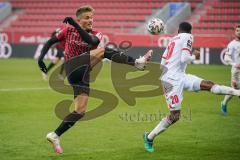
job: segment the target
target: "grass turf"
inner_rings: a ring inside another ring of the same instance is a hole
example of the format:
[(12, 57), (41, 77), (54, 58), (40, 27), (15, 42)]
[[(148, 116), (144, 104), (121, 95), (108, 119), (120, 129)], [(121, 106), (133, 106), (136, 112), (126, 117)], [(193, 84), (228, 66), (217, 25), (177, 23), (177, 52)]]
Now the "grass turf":
[[(51, 147), (45, 139), (46, 133), (56, 128), (61, 121), (55, 116), (54, 109), (55, 105), (60, 101), (64, 99), (72, 99), (72, 95), (66, 95), (59, 93), (47, 88), (49, 83), (42, 81), (39, 70), (35, 61), (28, 59), (11, 59), (7, 60), (0, 60), (0, 152), (1, 160), (55, 160), (104, 159), (125, 160), (136, 159), (140, 160), (147, 159), (155, 160), (160, 159), (164, 160), (181, 159), (211, 159), (238, 160), (240, 155), (240, 105), (240, 99), (235, 97), (229, 102), (229, 113), (227, 117), (220, 114), (220, 103), (224, 96), (217, 96), (207, 92), (192, 93), (188, 92), (184, 92), (183, 112), (182, 119), (157, 138), (154, 143), (155, 149), (155, 153), (148, 153), (144, 150), (142, 136), (145, 131), (149, 131), (155, 127), (159, 120), (158, 113), (167, 114), (168, 110), (163, 96), (147, 98), (138, 98), (135, 106), (128, 106), (124, 101), (120, 99), (115, 90), (110, 79), (110, 64), (106, 63), (92, 86), (96, 89), (112, 93), (119, 98), (118, 106), (112, 111), (100, 117), (89, 121), (79, 122), (70, 130), (61, 137), (61, 141), (64, 151), (63, 155), (57, 155), (53, 152)], [(230, 68), (225, 66), (189, 65), (188, 72), (224, 85), (230, 85)], [(99, 104), (99, 100), (90, 98), (89, 103), (89, 111)], [(150, 119), (150, 114), (155, 114), (156, 118)]]

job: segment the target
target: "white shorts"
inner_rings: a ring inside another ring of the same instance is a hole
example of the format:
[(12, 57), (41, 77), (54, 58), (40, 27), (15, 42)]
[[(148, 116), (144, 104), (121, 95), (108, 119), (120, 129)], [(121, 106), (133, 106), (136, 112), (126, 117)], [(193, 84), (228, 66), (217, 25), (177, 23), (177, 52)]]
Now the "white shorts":
[(166, 101), (168, 105), (168, 107), (171, 111), (175, 110), (179, 110), (181, 109), (181, 105), (183, 98), (183, 90), (194, 91), (196, 91), (195, 92), (200, 90), (200, 85), (203, 79), (200, 78), (196, 76), (189, 74), (170, 75), (166, 75), (166, 73), (161, 79), (162, 84)]

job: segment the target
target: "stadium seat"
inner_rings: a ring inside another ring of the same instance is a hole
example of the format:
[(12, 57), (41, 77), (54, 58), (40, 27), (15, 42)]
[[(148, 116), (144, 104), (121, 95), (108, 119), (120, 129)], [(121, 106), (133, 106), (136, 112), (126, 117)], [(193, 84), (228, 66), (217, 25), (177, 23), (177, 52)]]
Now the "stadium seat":
[[(24, 9), (23, 14), (19, 14), (17, 20), (12, 22), (10, 28), (17, 31), (26, 31), (28, 27), (29, 32), (34, 32), (34, 28), (36, 28), (37, 32), (41, 31), (45, 31), (52, 27), (52, 31), (53, 30), (60, 25), (63, 20), (66, 16), (70, 16), (75, 17), (74, 13), (77, 7), (82, 5), (89, 4), (95, 8), (94, 28), (105, 30), (109, 32), (113, 32), (118, 31), (119, 33), (124, 32), (124, 33), (129, 32), (139, 25), (139, 23), (145, 21), (145, 18), (153, 13), (154, 9), (159, 9), (169, 2), (183, 2), (180, 0), (171, 0), (173, 1), (165, 0), (160, 1), (158, 0), (118, 0), (114, 1), (110, 0), (70, 0), (50, 0), (52, 1), (44, 0), (9, 0), (14, 8), (20, 8)], [(197, 3), (202, 3), (203, 0), (185, 0), (190, 3), (192, 8), (196, 7)]]

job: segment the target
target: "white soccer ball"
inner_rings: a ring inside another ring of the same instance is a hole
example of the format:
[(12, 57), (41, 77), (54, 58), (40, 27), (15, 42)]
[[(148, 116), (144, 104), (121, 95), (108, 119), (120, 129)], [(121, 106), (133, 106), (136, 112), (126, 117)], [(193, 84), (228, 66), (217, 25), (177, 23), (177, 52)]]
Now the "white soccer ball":
[(147, 30), (152, 34), (159, 34), (163, 33), (164, 29), (164, 22), (160, 19), (158, 18), (154, 18), (150, 20), (147, 25)]

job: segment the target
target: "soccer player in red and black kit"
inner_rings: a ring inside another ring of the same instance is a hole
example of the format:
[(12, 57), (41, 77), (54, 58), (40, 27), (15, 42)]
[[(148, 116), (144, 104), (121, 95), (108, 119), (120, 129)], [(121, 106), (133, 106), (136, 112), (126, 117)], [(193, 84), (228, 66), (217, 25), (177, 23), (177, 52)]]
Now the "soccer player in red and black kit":
[[(57, 53), (55, 57), (52, 61), (47, 67), (47, 72), (45, 73), (46, 72), (42, 72), (42, 74), (43, 80), (47, 80), (47, 75), (50, 70), (57, 64), (59, 63), (64, 56), (65, 42), (65, 40), (63, 40), (59, 42), (54, 45), (54, 49), (55, 47), (57, 51)], [(67, 27), (65, 26), (61, 27), (63, 28), (58, 28), (52, 33), (51, 37), (56, 36), (56, 34), (57, 34), (62, 30), (63, 30), (64, 27)], [(60, 70), (59, 77), (62, 78), (63, 78), (63, 74), (64, 66), (62, 65)]]
[[(43, 48), (40, 56), (38, 60), (38, 64), (40, 68), (43, 72), (47, 72), (47, 69), (43, 61), (44, 56), (52, 45), (60, 41), (65, 40), (65, 56), (64, 54), (65, 62), (65, 68), (67, 77), (70, 84), (73, 88), (75, 104), (75, 108), (73, 112), (66, 116), (62, 122), (57, 129), (53, 132), (48, 133), (46, 139), (52, 144), (54, 149), (56, 153), (62, 153), (63, 151), (60, 145), (59, 137), (76, 123), (80, 119), (84, 116), (87, 106), (89, 94), (89, 73), (92, 67), (102, 60), (100, 59), (106, 58), (118, 63), (122, 63), (134, 66), (140, 70), (144, 70), (145, 65), (152, 55), (152, 50), (148, 51), (144, 56), (137, 59), (135, 59), (122, 53), (118, 48), (112, 48), (108, 47), (102, 48), (97, 48), (102, 38), (102, 33), (92, 30), (93, 16), (93, 8), (90, 6), (82, 6), (76, 11), (77, 23), (70, 17), (65, 18), (64, 22), (69, 24), (72, 26), (62, 29), (60, 33), (50, 39), (46, 43)], [(88, 66), (82, 65), (76, 69), (74, 66), (78, 66), (83, 62), (78, 63), (74, 60), (79, 58), (85, 61)]]

